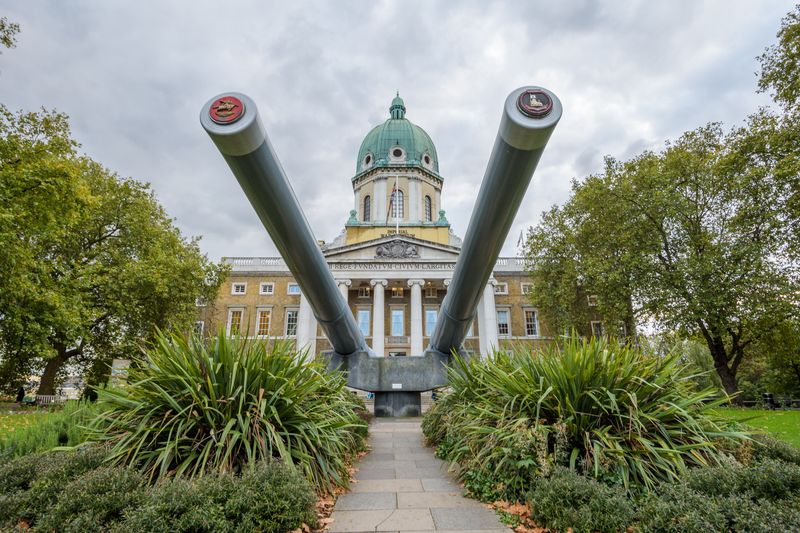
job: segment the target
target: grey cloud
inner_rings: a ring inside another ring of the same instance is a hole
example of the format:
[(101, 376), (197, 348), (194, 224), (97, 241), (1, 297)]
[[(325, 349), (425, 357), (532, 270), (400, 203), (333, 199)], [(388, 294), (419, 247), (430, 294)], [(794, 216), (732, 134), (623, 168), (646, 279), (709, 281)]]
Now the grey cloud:
[(497, 128), (503, 100), (511, 89), (530, 82), (554, 89), (566, 108), (502, 252), (514, 254), (520, 229), (537, 222), (542, 211), (567, 199), (571, 179), (599, 170), (605, 154), (626, 158), (712, 120), (734, 125), (767, 99), (754, 93), (756, 57), (772, 40), (788, 4), (739, 2), (526, 2), (393, 2), (194, 2), (0, 1), (0, 12), (22, 26), (18, 47), (0, 55), (0, 101), (14, 109), (56, 108), (71, 115), (75, 135), (89, 155), (123, 175), (151, 182), (160, 200), (186, 235), (204, 235), (200, 245), (212, 257), (276, 253), (240, 190), (198, 123), (197, 115), (204, 100), (223, 90), (245, 91), (257, 101), (271, 138), (318, 238), (329, 240), (338, 234), (352, 207), (351, 179), (359, 144), (370, 128), (386, 119), (390, 100), (399, 89), (406, 103), (409, 118), (427, 130), (436, 144), (445, 181), (443, 202), (456, 233), (464, 233)]

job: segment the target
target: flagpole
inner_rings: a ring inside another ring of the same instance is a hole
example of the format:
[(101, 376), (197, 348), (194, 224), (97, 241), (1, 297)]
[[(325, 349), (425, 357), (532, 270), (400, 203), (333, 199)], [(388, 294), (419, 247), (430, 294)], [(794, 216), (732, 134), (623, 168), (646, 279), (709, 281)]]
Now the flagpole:
[[(394, 211), (395, 211), (396, 227), (396, 235), (399, 235), (399, 218), (397, 215), (399, 212), (396, 205)], [(399, 191), (399, 177), (400, 176), (396, 175), (395, 190), (395, 195), (394, 197), (396, 201), (400, 195), (396, 192)]]

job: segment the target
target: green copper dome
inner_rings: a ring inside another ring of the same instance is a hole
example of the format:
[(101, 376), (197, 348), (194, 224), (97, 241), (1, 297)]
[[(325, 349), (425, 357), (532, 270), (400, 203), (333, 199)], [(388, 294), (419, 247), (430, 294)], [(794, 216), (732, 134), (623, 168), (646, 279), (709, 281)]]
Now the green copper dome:
[(362, 143), (358, 153), (357, 166), (357, 174), (374, 167), (401, 166), (419, 166), (438, 175), (438, 159), (435, 147), (429, 135), (421, 128), (405, 118), (406, 107), (398, 94), (392, 101), (390, 108), (390, 118), (384, 123), (373, 128), (366, 136)]

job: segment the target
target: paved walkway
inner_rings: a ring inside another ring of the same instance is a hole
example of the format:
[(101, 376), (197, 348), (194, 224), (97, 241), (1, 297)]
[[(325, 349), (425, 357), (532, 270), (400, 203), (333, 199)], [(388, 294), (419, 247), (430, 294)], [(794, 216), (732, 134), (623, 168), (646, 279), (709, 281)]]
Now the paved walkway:
[(447, 473), (444, 462), (434, 457), (433, 450), (424, 446), (419, 418), (381, 418), (374, 421), (370, 428), (370, 445), (372, 449), (357, 465), (356, 483), (351, 484), (351, 492), (340, 496), (332, 514), (333, 520), (329, 532), (411, 532), (434, 531), (489, 533), (509, 533), (509, 529), (502, 524), (493, 511), (477, 501), (462, 497), (462, 491), (452, 476)]

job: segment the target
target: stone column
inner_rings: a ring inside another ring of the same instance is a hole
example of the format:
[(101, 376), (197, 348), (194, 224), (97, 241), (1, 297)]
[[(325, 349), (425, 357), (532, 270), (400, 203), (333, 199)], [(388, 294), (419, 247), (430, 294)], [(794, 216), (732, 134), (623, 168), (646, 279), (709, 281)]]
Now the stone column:
[(388, 284), (387, 279), (377, 279), (369, 281), (374, 291), (373, 301), (373, 319), (372, 342), (372, 348), (378, 357), (385, 357), (385, 339), (384, 324), (385, 320), (384, 315), (384, 289)]
[(497, 326), (497, 319), (494, 295), (496, 280), (490, 279), (483, 291), (483, 295), (479, 304), (479, 331), (480, 335), (479, 340), (481, 355), (484, 358), (490, 357), (494, 349), (499, 346), (499, 342)]
[(316, 355), (316, 343), (317, 323), (312, 310), (308, 301), (304, 294), (301, 294), (297, 328), (296, 345), (298, 350), (308, 349), (307, 356), (309, 360), (313, 359)]
[(410, 356), (423, 356), (423, 329), (422, 296), (422, 287), (426, 281), (420, 279), (410, 279), (407, 283), (411, 290), (410, 299)]
[(349, 288), (351, 285), (351, 279), (336, 279), (336, 282), (341, 293), (344, 298), (345, 302), (349, 304)]

